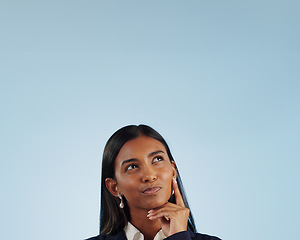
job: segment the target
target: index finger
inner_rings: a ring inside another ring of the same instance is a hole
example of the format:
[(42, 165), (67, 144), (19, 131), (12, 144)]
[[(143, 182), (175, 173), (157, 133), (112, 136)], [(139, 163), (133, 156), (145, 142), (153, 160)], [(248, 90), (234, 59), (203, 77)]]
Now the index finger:
[(177, 205), (184, 207), (185, 207), (185, 206), (182, 196), (180, 192), (176, 178), (173, 178), (172, 184), (173, 182), (173, 188), (175, 196), (176, 204)]

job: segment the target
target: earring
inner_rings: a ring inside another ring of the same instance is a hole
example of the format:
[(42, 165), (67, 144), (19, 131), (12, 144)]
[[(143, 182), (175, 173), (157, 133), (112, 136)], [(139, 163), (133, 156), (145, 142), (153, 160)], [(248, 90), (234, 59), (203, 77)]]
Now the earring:
[(122, 197), (120, 193), (118, 193), (118, 197), (119, 197), (121, 201), (119, 205), (120, 208), (124, 208), (124, 205)]

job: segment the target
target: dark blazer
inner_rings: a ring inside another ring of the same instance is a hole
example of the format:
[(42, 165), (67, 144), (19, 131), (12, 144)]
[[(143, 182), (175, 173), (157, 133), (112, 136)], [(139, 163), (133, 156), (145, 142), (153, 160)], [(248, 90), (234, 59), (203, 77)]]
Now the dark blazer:
[[(187, 231), (183, 231), (172, 235), (164, 239), (169, 240), (222, 240), (217, 237), (207, 235), (198, 233), (193, 233), (192, 231), (188, 230)], [(98, 236), (87, 239), (85, 240), (127, 240), (126, 236), (124, 231), (123, 230), (121, 231), (115, 235), (98, 235)]]

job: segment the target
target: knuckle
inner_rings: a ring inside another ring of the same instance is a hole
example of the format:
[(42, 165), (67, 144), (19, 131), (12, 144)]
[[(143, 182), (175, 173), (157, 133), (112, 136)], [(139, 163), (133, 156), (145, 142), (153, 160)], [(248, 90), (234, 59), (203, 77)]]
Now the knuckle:
[(190, 210), (188, 208), (184, 208), (186, 209), (184, 210), (187, 215), (191, 214), (190, 213)]

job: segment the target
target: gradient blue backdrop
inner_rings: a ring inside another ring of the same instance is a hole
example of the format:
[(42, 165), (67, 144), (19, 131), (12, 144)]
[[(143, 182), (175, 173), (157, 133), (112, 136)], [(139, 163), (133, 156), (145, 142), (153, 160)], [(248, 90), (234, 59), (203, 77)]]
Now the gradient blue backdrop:
[(82, 239), (98, 234), (100, 171), (101, 156), (106, 141), (113, 132), (124, 125), (144, 123), (153, 127), (165, 137), (178, 164), (199, 231), (230, 240), (276, 239), (300, 239), (299, 147), (299, 52), (299, 14), (300, 6), (299, 1), (286, 0), (234, 1), (195, 1), (103, 1), (99, 0), (77, 1), (17, 1), (0, 0), (0, 7), (0, 93), (1, 111), (0, 156), (1, 160), (0, 239), (49, 240)]

